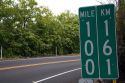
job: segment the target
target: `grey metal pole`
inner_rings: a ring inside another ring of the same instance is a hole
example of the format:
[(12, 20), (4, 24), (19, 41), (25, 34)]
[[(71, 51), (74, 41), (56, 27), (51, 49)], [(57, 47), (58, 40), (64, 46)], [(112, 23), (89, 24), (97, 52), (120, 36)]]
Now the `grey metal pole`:
[(57, 46), (55, 52), (56, 50), (56, 57), (58, 55), (57, 52)]
[(2, 53), (2, 45), (1, 48), (1, 60), (3, 58)]

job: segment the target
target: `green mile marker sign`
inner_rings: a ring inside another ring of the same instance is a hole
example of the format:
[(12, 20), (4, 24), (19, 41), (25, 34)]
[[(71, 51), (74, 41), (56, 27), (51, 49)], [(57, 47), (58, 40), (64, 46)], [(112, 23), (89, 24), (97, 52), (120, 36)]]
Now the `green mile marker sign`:
[(101, 5), (97, 6), (83, 7), (79, 8), (80, 29), (80, 45), (81, 53), (82, 71), (82, 76), (84, 79), (87, 78), (92, 79), (96, 78), (109, 79), (117, 79), (118, 77), (118, 66), (117, 53), (116, 36), (115, 18), (115, 8), (113, 4), (109, 4), (107, 5)]

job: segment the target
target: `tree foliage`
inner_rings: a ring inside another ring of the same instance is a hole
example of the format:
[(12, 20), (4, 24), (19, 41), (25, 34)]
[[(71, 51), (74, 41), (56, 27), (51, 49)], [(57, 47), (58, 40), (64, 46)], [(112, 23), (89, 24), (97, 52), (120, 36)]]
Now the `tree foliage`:
[(58, 54), (62, 54), (77, 53), (79, 52), (79, 40), (78, 21), (78, 16), (74, 14), (73, 15), (70, 11), (66, 11), (56, 16), (46, 7), (39, 7), (35, 1), (36, 0), (17, 0), (19, 1), (11, 0), (0, 0), (0, 44), (3, 48), (3, 53), (4, 57), (20, 57), (18, 56), (28, 57), (43, 56), (49, 54), (55, 54), (56, 47), (57, 49)]

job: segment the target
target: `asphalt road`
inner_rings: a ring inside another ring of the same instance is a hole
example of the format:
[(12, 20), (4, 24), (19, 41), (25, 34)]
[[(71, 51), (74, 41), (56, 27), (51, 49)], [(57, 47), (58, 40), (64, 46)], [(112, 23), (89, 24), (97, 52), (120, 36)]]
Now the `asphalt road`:
[(78, 81), (81, 77), (81, 71), (80, 56), (63, 56), (59, 57), (52, 57), (36, 58), (27, 59), (15, 60), (0, 61), (0, 83), (78, 83)]

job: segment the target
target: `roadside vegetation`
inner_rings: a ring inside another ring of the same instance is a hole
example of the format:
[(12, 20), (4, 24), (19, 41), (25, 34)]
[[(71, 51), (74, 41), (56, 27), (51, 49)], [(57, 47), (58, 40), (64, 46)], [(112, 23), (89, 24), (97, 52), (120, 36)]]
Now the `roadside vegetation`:
[(40, 8), (35, 0), (0, 0), (0, 45), (2, 49), (3, 53), (3, 57), (30, 57), (45, 56), (49, 56), (57, 54), (59, 55), (66, 54), (79, 53), (79, 32), (78, 17), (79, 16), (74, 14), (69, 11), (65, 11), (58, 15), (54, 15), (49, 8), (41, 6)]

